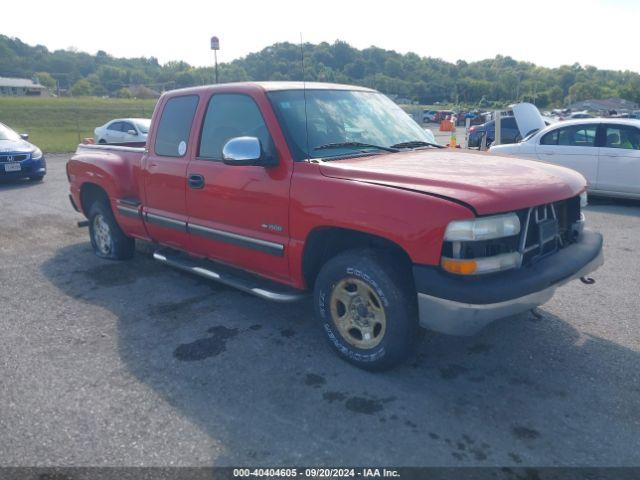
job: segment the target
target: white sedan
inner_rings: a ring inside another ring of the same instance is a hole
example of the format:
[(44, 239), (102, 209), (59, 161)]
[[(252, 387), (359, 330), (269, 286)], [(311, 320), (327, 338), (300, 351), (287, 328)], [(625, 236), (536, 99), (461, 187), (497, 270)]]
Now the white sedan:
[(564, 166), (580, 172), (587, 180), (589, 193), (615, 197), (640, 198), (640, 120), (626, 119), (593, 118), (567, 121), (556, 123), (526, 137), (520, 143), (514, 144), (491, 146), (490, 153), (503, 154)]
[(141, 118), (123, 118), (112, 120), (94, 130), (94, 138), (96, 143), (103, 144), (113, 144), (117, 145), (138, 144), (142, 145), (146, 143), (150, 125), (150, 120)]

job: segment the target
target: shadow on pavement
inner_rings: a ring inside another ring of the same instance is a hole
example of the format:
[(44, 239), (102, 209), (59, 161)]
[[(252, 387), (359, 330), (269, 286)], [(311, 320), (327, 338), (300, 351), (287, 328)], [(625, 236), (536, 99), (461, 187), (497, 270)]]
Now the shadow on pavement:
[(604, 197), (589, 196), (589, 204), (586, 209), (586, 213), (590, 211), (604, 213), (609, 213), (632, 216), (640, 216), (640, 200), (628, 199), (623, 199)]
[(637, 380), (640, 364), (638, 353), (604, 339), (581, 334), (567, 322), (544, 311), (541, 321), (529, 314), (499, 321), (472, 338), (459, 338), (427, 333), (416, 356), (407, 365), (381, 374), (365, 373), (339, 360), (329, 349), (312, 319), (310, 304), (277, 305), (172, 270), (149, 259), (148, 251), (142, 251), (130, 262), (112, 263), (95, 258), (85, 243), (59, 249), (40, 269), (50, 282), (72, 299), (110, 311), (117, 316), (117, 348), (123, 365), (134, 377), (223, 446), (225, 451), (211, 459), (215, 465), (426, 465), (625, 465), (640, 461), (637, 445), (640, 390)]
[[(42, 181), (33, 181), (27, 178), (13, 179), (4, 179), (0, 178), (0, 192), (32, 187), (36, 187), (42, 184)], [(46, 176), (44, 180), (46, 182)]]

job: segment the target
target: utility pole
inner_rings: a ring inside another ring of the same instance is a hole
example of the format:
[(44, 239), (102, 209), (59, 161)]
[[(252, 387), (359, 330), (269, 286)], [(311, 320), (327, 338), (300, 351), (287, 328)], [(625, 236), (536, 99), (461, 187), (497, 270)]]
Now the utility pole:
[(214, 60), (215, 82), (217, 85), (218, 81), (218, 71), (217, 52), (219, 49), (219, 39), (217, 36), (213, 36), (212, 38), (211, 36), (211, 50), (213, 50), (214, 54)]

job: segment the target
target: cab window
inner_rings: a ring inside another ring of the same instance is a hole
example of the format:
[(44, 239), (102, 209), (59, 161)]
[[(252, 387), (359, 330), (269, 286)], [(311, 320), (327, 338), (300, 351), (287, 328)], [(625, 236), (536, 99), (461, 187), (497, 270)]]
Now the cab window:
[(248, 136), (259, 138), (265, 155), (271, 156), (275, 150), (266, 124), (258, 107), (251, 97), (241, 94), (214, 94), (210, 101), (204, 118), (200, 140), (198, 158), (221, 161), (223, 148), (227, 141), (235, 137)]
[(160, 156), (181, 157), (185, 155), (195, 112), (198, 102), (198, 96), (194, 95), (171, 97), (165, 104), (158, 126), (155, 143), (155, 153)]

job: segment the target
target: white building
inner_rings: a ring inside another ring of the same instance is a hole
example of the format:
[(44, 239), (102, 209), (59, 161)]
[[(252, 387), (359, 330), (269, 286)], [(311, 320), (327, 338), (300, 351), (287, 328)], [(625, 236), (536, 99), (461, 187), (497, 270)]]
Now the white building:
[(41, 96), (46, 94), (46, 87), (29, 79), (0, 77), (0, 96)]

